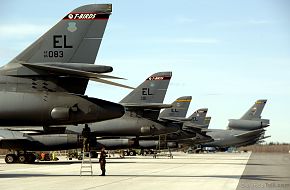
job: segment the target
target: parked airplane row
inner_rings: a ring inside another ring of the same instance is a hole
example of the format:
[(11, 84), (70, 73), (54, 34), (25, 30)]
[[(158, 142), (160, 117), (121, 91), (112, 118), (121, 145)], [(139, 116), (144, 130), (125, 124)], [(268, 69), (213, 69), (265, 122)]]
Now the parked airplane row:
[[(140, 147), (145, 148), (152, 148), (161, 143), (165, 143), (168, 147), (177, 147), (181, 144), (219, 147), (224, 148), (232, 146), (241, 146), (255, 143), (264, 138), (265, 127), (269, 126), (269, 120), (261, 119), (261, 113), (267, 100), (258, 100), (241, 119), (230, 120), (228, 130), (208, 129), (210, 117), (206, 117), (208, 108), (199, 109), (189, 117), (186, 116), (192, 96), (182, 96), (171, 104), (163, 103), (173, 72), (157, 72), (147, 78), (136, 89), (107, 79), (123, 79), (121, 78), (103, 74), (113, 71), (113, 67), (94, 64), (108, 20), (112, 10), (112, 4), (93, 4), (79, 7), (68, 14), (46, 33), (7, 64), (0, 69), (0, 148), (13, 150), (14, 152), (5, 156), (6, 163), (25, 162), (31, 163), (35, 161), (34, 151), (73, 149), (82, 147), (82, 133), (85, 123), (89, 125), (91, 132), (91, 140), (93, 148), (97, 149), (104, 146), (109, 149)], [(118, 103), (111, 102), (84, 95), (89, 80), (125, 88), (134, 89)], [(160, 142), (159, 135), (164, 135), (167, 142)]]

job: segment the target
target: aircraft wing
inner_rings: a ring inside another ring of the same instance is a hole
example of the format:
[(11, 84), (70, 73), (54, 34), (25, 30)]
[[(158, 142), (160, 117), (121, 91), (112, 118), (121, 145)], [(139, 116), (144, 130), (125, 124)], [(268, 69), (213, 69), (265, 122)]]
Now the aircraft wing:
[(0, 129), (0, 148), (4, 149), (19, 150), (33, 150), (31, 151), (40, 150), (56, 150), (69, 149), (78, 147), (79, 142), (79, 138), (78, 134), (57, 134), (35, 135), (30, 135), (17, 131), (15, 131)]
[(69, 76), (75, 77), (84, 78), (98, 82), (112, 85), (126, 88), (133, 89), (135, 89), (134, 88), (121, 84), (114, 82), (105, 80), (104, 78), (109, 79), (123, 79), (125, 78), (116, 77), (108, 75), (100, 74), (95, 73), (81, 70), (76, 69), (68, 68), (57, 66), (45, 64), (24, 63), (20, 63), (25, 66), (33, 69), (37, 69), (45, 71), (50, 73), (51, 74)]
[(179, 123), (187, 121), (190, 121), (190, 119), (178, 117), (160, 117), (159, 119), (163, 121), (174, 122), (178, 122)]
[(134, 109), (151, 109), (155, 110), (157, 109), (159, 110), (165, 108), (169, 108), (173, 106), (171, 104), (167, 104), (151, 103), (142, 104), (130, 103), (122, 103), (120, 104), (127, 108)]
[(32, 143), (31, 139), (23, 133), (16, 131), (12, 131), (5, 129), (1, 129), (0, 132), (0, 148), (8, 149), (12, 149), (14, 150), (18, 149), (18, 147), (23, 145), (25, 144)]
[(261, 133), (265, 131), (264, 129), (258, 129), (256, 130), (250, 131), (243, 133), (235, 135), (233, 136), (240, 138), (244, 138), (256, 135)]

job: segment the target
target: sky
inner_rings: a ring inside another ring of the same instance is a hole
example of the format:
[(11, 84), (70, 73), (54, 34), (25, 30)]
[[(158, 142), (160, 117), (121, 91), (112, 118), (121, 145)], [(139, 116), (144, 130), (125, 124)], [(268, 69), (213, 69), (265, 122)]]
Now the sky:
[[(192, 100), (188, 115), (198, 109), (205, 107), (209, 109), (208, 115), (212, 117), (210, 128), (225, 129), (228, 123), (228, 119), (238, 119), (252, 106), (257, 99), (268, 99), (267, 103), (262, 114), (263, 118), (270, 119), (271, 126), (267, 128), (266, 134), (272, 136), (266, 141), (290, 143), (290, 1), (286, 0), (189, 0), (169, 1), (161, 0), (157, 1), (149, 0), (144, 1), (122, 0), (101, 1), (77, 0), (40, 1), (32, 0), (23, 1), (17, 0), (2, 0), (0, 4), (1, 8), (0, 17), (0, 66), (4, 65), (12, 59), (54, 25), (68, 13), (79, 6), (94, 3), (113, 3), (113, 12), (109, 20), (97, 58), (96, 64), (113, 66), (114, 70), (110, 75), (124, 77), (128, 80), (118, 82), (135, 87), (144, 81), (147, 77), (156, 72), (165, 71), (173, 71), (173, 76), (164, 103), (170, 103), (180, 96), (192, 95)], [(90, 96), (118, 102), (131, 91), (129, 90), (93, 82), (90, 82), (86, 94)]]

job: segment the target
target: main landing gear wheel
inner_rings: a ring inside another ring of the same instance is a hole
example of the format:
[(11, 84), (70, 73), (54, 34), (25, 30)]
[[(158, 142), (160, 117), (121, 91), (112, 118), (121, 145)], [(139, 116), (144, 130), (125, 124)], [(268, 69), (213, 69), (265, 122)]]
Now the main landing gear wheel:
[(130, 151), (129, 154), (130, 156), (134, 156), (134, 152), (132, 151)]
[(7, 154), (5, 157), (5, 162), (8, 164), (15, 163), (16, 161), (16, 155), (12, 154)]
[(27, 159), (26, 155), (24, 154), (19, 154), (18, 158), (18, 162), (21, 163), (25, 163)]

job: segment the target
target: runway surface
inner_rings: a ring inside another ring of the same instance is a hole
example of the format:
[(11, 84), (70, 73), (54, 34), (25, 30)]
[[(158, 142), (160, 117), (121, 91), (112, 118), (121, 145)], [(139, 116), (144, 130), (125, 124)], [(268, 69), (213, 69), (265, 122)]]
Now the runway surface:
[(246, 167), (240, 180), (238, 186), (237, 190), (260, 190), (258, 189), (267, 190), (290, 190), (290, 154), (285, 154), (273, 153), (269, 154), (263, 153), (252, 153)]
[[(41, 162), (33, 165), (15, 164), (9, 165), (5, 164), (3, 160), (0, 161), (0, 189), (6, 190), (25, 189), (62, 189), (79, 190), (102, 189), (119, 189), (123, 190), (130, 189), (139, 190), (158, 189), (164, 189), (168, 190), (177, 189), (182, 189), (231, 190), (236, 189), (239, 184), (239, 189), (245, 189), (245, 186), (241, 186), (241, 182), (248, 184), (246, 180), (254, 174), (247, 173), (247, 164), (251, 153), (227, 153), (205, 154), (191, 154), (175, 153), (173, 159), (162, 157), (155, 159), (151, 157), (143, 157), (141, 156), (122, 159), (112, 158), (114, 159), (107, 159), (107, 176), (97, 176), (101, 173), (96, 159), (93, 164), (94, 176), (79, 176), (81, 161), (73, 161)], [(272, 176), (266, 177), (275, 177), (273, 172)], [(251, 159), (249, 163), (255, 160)], [(254, 165), (259, 168), (259, 165)], [(289, 181), (289, 178), (284, 179)]]

